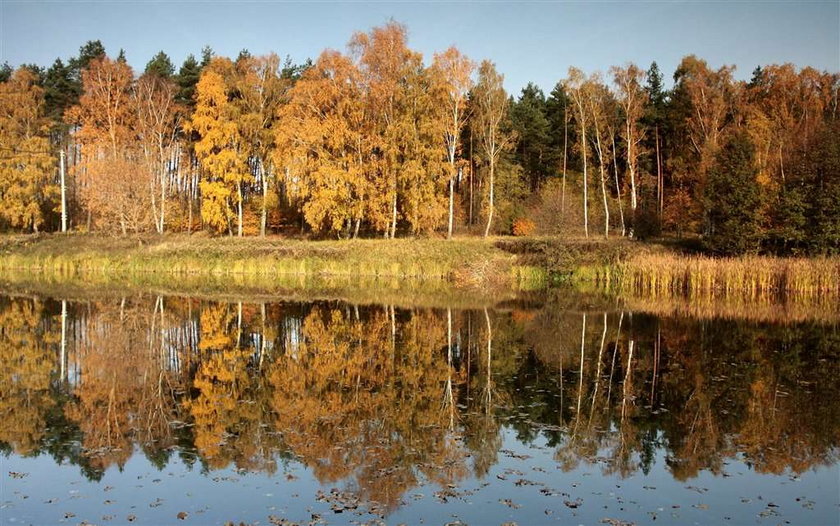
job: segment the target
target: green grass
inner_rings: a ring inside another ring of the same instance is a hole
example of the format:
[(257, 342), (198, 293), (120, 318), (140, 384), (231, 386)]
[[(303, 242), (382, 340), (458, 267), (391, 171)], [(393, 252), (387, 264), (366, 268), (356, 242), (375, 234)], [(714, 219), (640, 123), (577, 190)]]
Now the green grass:
[(132, 285), (189, 291), (278, 290), (328, 290), (338, 293), (369, 290), (374, 296), (384, 291), (412, 294), (451, 296), (454, 289), (480, 291), (484, 294), (545, 289), (556, 284), (572, 284), (579, 288), (607, 290), (636, 297), (770, 298), (795, 296), (840, 299), (840, 258), (788, 259), (757, 256), (723, 259), (680, 254), (674, 247), (627, 240), (572, 240), (553, 237), (422, 239), (316, 241), (279, 238), (239, 238), (177, 235), (126, 237), (107, 237), (93, 234), (0, 236), (0, 272), (8, 281), (87, 283), (98, 286)]
[(517, 257), (494, 246), (493, 240), (467, 238), (450, 241), (439, 239), (419, 239), (320, 241), (292, 240), (277, 238), (219, 238), (176, 236), (119, 238), (74, 234), (75, 235), (7, 236), (0, 238), (0, 270), (7, 272), (28, 273), (67, 279), (83, 275), (100, 280), (131, 278), (149, 280), (148, 275), (165, 275), (169, 279), (194, 275), (209, 276), (243, 276), (270, 284), (281, 277), (297, 276), (357, 280), (387, 280), (392, 279), (425, 281), (440, 280), (468, 286), (534, 287), (539, 281), (535, 271), (516, 270)]

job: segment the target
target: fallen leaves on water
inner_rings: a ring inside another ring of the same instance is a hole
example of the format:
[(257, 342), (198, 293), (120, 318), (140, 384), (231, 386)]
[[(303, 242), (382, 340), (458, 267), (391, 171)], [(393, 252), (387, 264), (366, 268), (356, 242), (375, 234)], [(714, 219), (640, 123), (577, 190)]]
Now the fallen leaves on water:
[(521, 505), (515, 503), (510, 499), (499, 499), (499, 502), (509, 507), (514, 509), (518, 509), (522, 507)]

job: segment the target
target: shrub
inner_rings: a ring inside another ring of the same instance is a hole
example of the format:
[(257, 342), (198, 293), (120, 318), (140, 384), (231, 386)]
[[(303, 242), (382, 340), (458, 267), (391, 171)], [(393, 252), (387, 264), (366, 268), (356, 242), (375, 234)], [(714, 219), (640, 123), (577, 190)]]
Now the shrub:
[(527, 218), (519, 218), (514, 221), (512, 231), (515, 236), (528, 236), (532, 235), (536, 231), (536, 227), (535, 223), (531, 220)]

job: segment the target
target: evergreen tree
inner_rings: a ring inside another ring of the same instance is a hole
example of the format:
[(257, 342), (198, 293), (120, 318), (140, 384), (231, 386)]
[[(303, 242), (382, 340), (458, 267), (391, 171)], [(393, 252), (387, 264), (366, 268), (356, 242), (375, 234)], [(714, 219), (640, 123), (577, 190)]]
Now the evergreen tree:
[(214, 51), (212, 49), (208, 44), (202, 48), (201, 55), (202, 59), (201, 60), (200, 66), (202, 69), (207, 66), (215, 55)]
[(762, 223), (761, 212), (761, 189), (756, 179), (757, 172), (755, 168), (754, 147), (745, 133), (737, 133), (731, 137), (718, 154), (709, 172), (705, 193), (705, 203), (709, 226), (709, 233), (703, 241), (707, 249), (720, 255), (738, 255), (756, 251), (760, 248)]
[(284, 61), (281, 69), (280, 76), (283, 79), (291, 81), (293, 83), (300, 79), (307, 70), (313, 67), (313, 63), (312, 59), (308, 58), (302, 64), (296, 64), (292, 61), (291, 57), (287, 55)]
[(8, 82), (11, 77), (13, 72), (13, 68), (9, 64), (8, 62), (4, 62), (2, 66), (0, 66), (0, 82)]
[(807, 212), (808, 224), (807, 236), (811, 244), (811, 252), (815, 253), (836, 254), (840, 253), (840, 122), (834, 121), (821, 132), (813, 148), (809, 149), (803, 167), (807, 171), (806, 175), (810, 190), (810, 206)]
[(764, 71), (761, 66), (757, 66), (752, 73), (752, 77), (748, 85), (749, 88), (758, 87), (756, 86), (762, 85), (765, 81), (765, 76)]
[(511, 105), (511, 123), (518, 140), (514, 154), (514, 158), (523, 168), (530, 183), (531, 190), (535, 191), (543, 179), (551, 173), (550, 166), (546, 162), (550, 149), (549, 122), (546, 116), (546, 101), (542, 90), (532, 83), (528, 84), (522, 91), (518, 100)]
[(239, 53), (235, 61), (235, 64), (240, 64), (249, 59), (253, 56), (251, 54), (247, 49), (243, 48)]
[(548, 120), (550, 149), (549, 154), (550, 173), (556, 175), (562, 173), (563, 154), (565, 145), (567, 160), (567, 170), (577, 169), (577, 164), (573, 163), (574, 154), (572, 146), (577, 142), (576, 128), (572, 124), (571, 102), (563, 86), (562, 82), (558, 82), (546, 100), (545, 111), (546, 119)]
[(144, 72), (148, 74), (154, 74), (162, 78), (167, 79), (171, 78), (175, 71), (175, 68), (167, 54), (160, 50), (147, 64)]
[(42, 87), (45, 75), (45, 71), (44, 68), (33, 63), (28, 64), (23, 64), (19, 67), (28, 71), (33, 75), (34, 81), (34, 85)]
[(81, 71), (87, 67), (92, 60), (105, 56), (106, 52), (103, 44), (98, 40), (93, 41), (89, 41), (80, 47), (78, 56), (70, 59), (69, 63), (74, 81), (78, 83), (78, 92), (81, 93)]
[(176, 82), (179, 88), (176, 100), (179, 104), (192, 108), (195, 104), (194, 98), (195, 90), (201, 74), (202, 67), (197, 61), (194, 55), (190, 54), (184, 61), (178, 72), (176, 78)]
[(78, 102), (78, 87), (74, 81), (72, 69), (69, 65), (65, 65), (61, 59), (56, 59), (52, 66), (46, 71), (44, 81), (46, 113), (49, 118), (55, 122), (60, 123), (63, 117), (64, 111)]

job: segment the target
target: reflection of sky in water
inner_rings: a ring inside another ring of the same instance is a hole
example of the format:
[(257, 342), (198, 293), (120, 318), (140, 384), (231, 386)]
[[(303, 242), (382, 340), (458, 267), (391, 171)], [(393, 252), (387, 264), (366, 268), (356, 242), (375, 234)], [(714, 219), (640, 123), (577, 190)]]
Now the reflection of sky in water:
[[(598, 524), (606, 517), (648, 525), (656, 514), (656, 524), (776, 524), (786, 519), (796, 524), (837, 525), (840, 476), (837, 466), (817, 468), (797, 476), (759, 475), (738, 459), (727, 462), (725, 478), (702, 471), (698, 477), (679, 483), (667, 470), (663, 450), (657, 450), (654, 465), (648, 476), (639, 471), (627, 478), (602, 475), (599, 466), (582, 464), (568, 473), (557, 469), (552, 449), (541, 438), (528, 446), (517, 440), (515, 432), (505, 427), (501, 449), (513, 452), (500, 455), (484, 479), (466, 478), (453, 491), (475, 493), (450, 498), (441, 504), (433, 494), (441, 488), (430, 483), (409, 490), (403, 497), (404, 505), (386, 517), (388, 524), (417, 524), (422, 517), (426, 524), (443, 524), (459, 518), (468, 524), (499, 524), (510, 520), (522, 524)], [(219, 524), (228, 521), (269, 524), (268, 515), (306, 522), (316, 513), (333, 525), (373, 519), (372, 514), (332, 513), (329, 503), (315, 501), (318, 489), (343, 488), (340, 484), (321, 487), (309, 469), (293, 461), (273, 475), (239, 472), (231, 468), (202, 473), (199, 465), (190, 470), (176, 457), (160, 472), (139, 452), (133, 455), (123, 468), (110, 467), (100, 482), (88, 482), (74, 465), (57, 466), (50, 457), (22, 458), (13, 455), (2, 460), (4, 476), (0, 516), (5, 524), (77, 524), (81, 522), (123, 524), (130, 513), (136, 516), (135, 524), (175, 524), (178, 512), (188, 512), (187, 524)], [(573, 511), (563, 503), (582, 499), (582, 505)], [(23, 479), (10, 478), (8, 471), (28, 473)], [(558, 495), (545, 495), (539, 491), (546, 488)], [(516, 509), (500, 501), (510, 498)], [(774, 513), (762, 519), (760, 513)], [(76, 515), (65, 520), (66, 512)], [(112, 514), (110, 522), (102, 518)]]
[[(334, 514), (342, 499), (318, 499), (319, 491), (336, 490), (383, 500), (388, 524), (442, 524), (459, 519), (468, 524), (596, 524), (607, 518), (643, 524), (793, 523), (815, 525), (840, 523), (837, 376), (840, 351), (836, 325), (805, 322), (783, 324), (679, 317), (553, 305), (492, 311), (354, 306), (338, 302), (251, 304), (141, 296), (130, 301), (60, 302), (0, 297), (0, 448), (0, 524), (127, 524), (170, 524), (184, 511), (190, 524), (269, 523), (269, 516), (304, 522), (317, 518), (340, 524), (374, 519), (364, 504)], [(270, 472), (236, 470), (236, 464)], [(63, 466), (45, 451), (57, 451)], [(69, 313), (61, 331), (61, 311)]]

